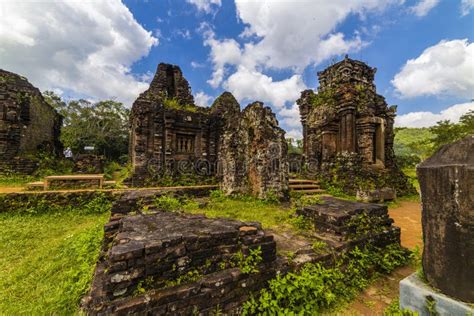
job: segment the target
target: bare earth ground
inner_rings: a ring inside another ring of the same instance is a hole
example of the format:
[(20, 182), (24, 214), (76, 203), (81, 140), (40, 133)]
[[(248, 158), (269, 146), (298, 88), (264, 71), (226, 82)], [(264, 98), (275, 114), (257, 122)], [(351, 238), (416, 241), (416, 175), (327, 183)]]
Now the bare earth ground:
[[(392, 301), (398, 297), (399, 293), (399, 281), (409, 275), (415, 272), (415, 268), (411, 266), (406, 266), (396, 270), (391, 274), (380, 278), (359, 295), (345, 310), (340, 312), (340, 315), (365, 315), (369, 316), (376, 315), (383, 315), (383, 311)], [(394, 219), (395, 225), (401, 228), (401, 242), (402, 246), (412, 249), (418, 246), (422, 249), (421, 207), (420, 202), (408, 201), (402, 201), (398, 207), (389, 209), (390, 217)]]

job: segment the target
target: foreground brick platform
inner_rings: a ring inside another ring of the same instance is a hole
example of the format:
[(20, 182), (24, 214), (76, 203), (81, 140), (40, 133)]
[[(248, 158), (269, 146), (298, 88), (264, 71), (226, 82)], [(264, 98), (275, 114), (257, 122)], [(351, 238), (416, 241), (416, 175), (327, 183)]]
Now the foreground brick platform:
[[(247, 223), (225, 219), (209, 219), (203, 216), (177, 214), (170, 212), (160, 212), (155, 214), (128, 216), (114, 216), (105, 228), (105, 240), (100, 261), (97, 266), (92, 289), (89, 296), (84, 299), (84, 306), (87, 313), (92, 315), (137, 313), (166, 314), (187, 314), (198, 313), (209, 314), (218, 307), (223, 311), (229, 313), (237, 312), (242, 304), (250, 295), (266, 285), (266, 281), (274, 277), (279, 269), (283, 267), (283, 263), (276, 259), (276, 246), (273, 236), (266, 235), (258, 223)], [(240, 252), (245, 256), (249, 254), (249, 250), (260, 247), (262, 260), (258, 266), (258, 272), (245, 274), (235, 264), (236, 255)], [(183, 282), (179, 285), (175, 285), (179, 280)]]
[(387, 206), (379, 204), (363, 203), (326, 196), (321, 197), (321, 203), (303, 207), (297, 210), (297, 214), (309, 219), (314, 226), (314, 230), (318, 233), (321, 238), (329, 243), (336, 249), (350, 249), (357, 245), (362, 245), (369, 244), (379, 247), (384, 247), (390, 244), (395, 243), (400, 244), (400, 228), (393, 225), (393, 220), (389, 217)]

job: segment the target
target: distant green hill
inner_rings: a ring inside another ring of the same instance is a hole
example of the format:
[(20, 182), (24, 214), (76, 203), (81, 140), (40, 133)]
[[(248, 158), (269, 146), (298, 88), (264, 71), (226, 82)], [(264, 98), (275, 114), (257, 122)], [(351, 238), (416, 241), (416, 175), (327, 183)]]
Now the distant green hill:
[(395, 128), (394, 151), (397, 156), (416, 155), (422, 160), (426, 158), (430, 155), (432, 149), (432, 145), (431, 141), (435, 135), (427, 128), (408, 128), (403, 127), (403, 128)]

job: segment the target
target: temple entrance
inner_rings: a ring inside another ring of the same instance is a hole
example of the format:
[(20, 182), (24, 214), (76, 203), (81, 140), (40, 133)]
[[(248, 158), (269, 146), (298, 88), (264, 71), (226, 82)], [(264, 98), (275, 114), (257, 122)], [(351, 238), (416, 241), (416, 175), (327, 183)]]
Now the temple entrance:
[(381, 120), (375, 126), (375, 130), (373, 142), (374, 147), (373, 154), (373, 162), (377, 164), (378, 163), (384, 164), (385, 162), (385, 139), (384, 122), (385, 121)]

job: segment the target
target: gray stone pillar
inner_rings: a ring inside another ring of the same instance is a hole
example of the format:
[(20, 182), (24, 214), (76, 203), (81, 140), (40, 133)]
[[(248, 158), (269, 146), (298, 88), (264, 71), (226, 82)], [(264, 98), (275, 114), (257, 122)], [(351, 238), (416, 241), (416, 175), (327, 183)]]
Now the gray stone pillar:
[(434, 287), (440, 289), (443, 293), (463, 301), (473, 303), (474, 299), (474, 136), (470, 135), (458, 142), (444, 146), (433, 155), (417, 167), (417, 174), (420, 182), (422, 202), (422, 220), (424, 245), (423, 258), (423, 269), (427, 280)]

